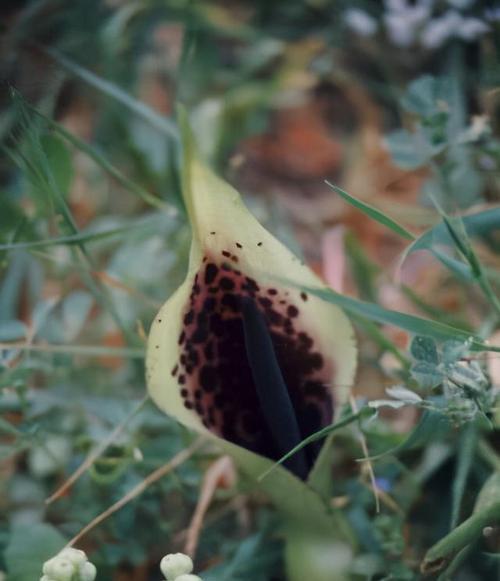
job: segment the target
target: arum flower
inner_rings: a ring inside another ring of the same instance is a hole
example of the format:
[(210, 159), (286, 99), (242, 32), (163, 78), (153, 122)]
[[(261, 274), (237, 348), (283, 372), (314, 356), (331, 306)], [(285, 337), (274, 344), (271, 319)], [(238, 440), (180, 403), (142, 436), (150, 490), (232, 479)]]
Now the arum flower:
[[(246, 208), (237, 192), (202, 163), (197, 155), (185, 113), (180, 112), (180, 120), (183, 143), (183, 194), (193, 234), (188, 271), (185, 281), (163, 306), (153, 322), (148, 341), (146, 368), (148, 388), (153, 399), (162, 410), (193, 430), (213, 436), (246, 474), (256, 479), (278, 459), (310, 434), (331, 423), (346, 398), (355, 371), (356, 353), (351, 324), (338, 308), (307, 293), (302, 289), (325, 286), (306, 266), (259, 224)], [(310, 445), (271, 473), (259, 483), (285, 517), (289, 552), (302, 543), (305, 531), (320, 535), (338, 539), (341, 529), (327, 504), (329, 468), (328, 443), (321, 449)], [(317, 581), (336, 579), (330, 568), (326, 577), (298, 565), (290, 579), (313, 578)]]

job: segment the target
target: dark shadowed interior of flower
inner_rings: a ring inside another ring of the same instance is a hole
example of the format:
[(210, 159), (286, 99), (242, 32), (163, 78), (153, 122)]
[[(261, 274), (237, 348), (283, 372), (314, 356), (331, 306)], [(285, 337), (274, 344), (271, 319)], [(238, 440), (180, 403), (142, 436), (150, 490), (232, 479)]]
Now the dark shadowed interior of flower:
[[(263, 286), (239, 269), (239, 254), (245, 251), (238, 242), (234, 247), (222, 250), (219, 256), (204, 256), (201, 267), (194, 278), (189, 298), (184, 308), (182, 329), (178, 337), (179, 359), (170, 372), (177, 382), (186, 408), (196, 413), (207, 429), (229, 441), (271, 459), (278, 459), (306, 437), (332, 421), (333, 401), (329, 387), (333, 372), (333, 362), (320, 353), (300, 309), (310, 299), (306, 293), (292, 293), (284, 287)], [(310, 445), (288, 461), (287, 468), (302, 478), (306, 477), (318, 452), (318, 446)]]

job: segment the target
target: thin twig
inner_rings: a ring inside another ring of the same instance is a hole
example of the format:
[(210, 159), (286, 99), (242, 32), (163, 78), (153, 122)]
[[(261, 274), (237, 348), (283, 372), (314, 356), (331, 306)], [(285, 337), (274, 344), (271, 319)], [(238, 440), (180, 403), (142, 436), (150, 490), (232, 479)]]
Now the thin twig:
[[(205, 526), (210, 526), (226, 516), (226, 515), (234, 511), (237, 519), (242, 522), (242, 529), (249, 531), (251, 520), (249, 516), (249, 511), (247, 506), (248, 502), (248, 497), (242, 494), (238, 494), (229, 500), (223, 505), (215, 509), (205, 518), (204, 522)], [(175, 535), (173, 543), (175, 545), (180, 545), (180, 543), (185, 541), (189, 532), (189, 529), (184, 529)]]
[[(376, 490), (377, 490), (378, 498), (380, 499), (381, 503), (386, 505), (390, 509), (395, 512), (401, 515), (404, 515), (404, 511), (390, 495), (380, 488), (378, 486)], [(373, 488), (373, 484), (370, 479), (370, 483), (362, 483), (367, 487)]]
[(229, 480), (234, 482), (235, 477), (234, 470), (234, 466), (229, 456), (223, 456), (218, 459), (209, 467), (204, 476), (202, 484), (201, 491), (196, 508), (187, 531), (187, 535), (184, 552), (194, 558), (205, 516), (218, 486), (221, 480), (225, 475), (229, 475)]
[(88, 524), (74, 537), (69, 541), (66, 547), (71, 547), (92, 529), (105, 520), (143, 492), (148, 487), (179, 466), (187, 460), (206, 442), (206, 438), (199, 436), (188, 448), (184, 449), (176, 455), (168, 462), (154, 471), (141, 482), (126, 494), (122, 498), (100, 514)]
[(123, 431), (134, 416), (142, 409), (149, 399), (149, 395), (145, 395), (141, 400), (130, 412), (100, 444), (93, 450), (90, 453), (80, 466), (75, 471), (53, 494), (45, 500), (45, 504), (50, 504), (61, 497), (91, 466), (95, 461), (106, 449)]
[[(372, 487), (373, 492), (375, 501), (376, 512), (379, 513), (380, 511), (380, 507), (379, 490), (377, 485), (373, 468), (372, 464), (369, 458), (370, 456), (368, 449), (367, 443), (363, 433), (359, 429), (359, 438), (364, 457), (364, 461), (363, 462), (367, 469)], [(355, 399), (352, 393), (349, 398), (350, 403), (352, 411), (355, 414), (359, 413), (358, 407)]]

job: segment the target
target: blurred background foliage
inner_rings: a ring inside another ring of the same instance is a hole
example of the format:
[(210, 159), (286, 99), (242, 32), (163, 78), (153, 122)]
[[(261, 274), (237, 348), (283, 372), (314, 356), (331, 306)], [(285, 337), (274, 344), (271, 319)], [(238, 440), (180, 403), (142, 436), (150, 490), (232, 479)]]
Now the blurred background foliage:
[[(303, 0), (279, 1), (93, 0), (2, 1), (0, 23), (0, 390), (0, 568), (11, 581), (33, 581), (42, 562), (98, 515), (190, 443), (192, 436), (145, 401), (143, 361), (146, 332), (157, 309), (184, 278), (190, 239), (179, 186), (179, 145), (174, 113), (176, 101), (187, 105), (198, 144), (214, 167), (243, 193), (252, 211), (277, 236), (298, 253), (337, 290), (387, 308), (423, 316), (500, 344), (498, 303), (500, 199), (500, 4), (485, 0)], [(471, 354), (462, 334), (445, 346), (426, 339), (411, 340), (408, 331), (355, 316), (361, 359), (355, 389), (361, 406), (368, 399), (378, 415), (361, 425), (371, 455), (392, 450), (373, 462), (382, 508), (377, 513), (370, 483), (357, 428), (339, 433), (333, 465), (338, 477), (332, 495), (357, 532), (360, 548), (351, 568), (352, 579), (418, 579), (425, 552), (471, 514), (477, 495), (490, 475), (500, 469), (498, 394), (500, 371), (496, 355)], [(157, 579), (160, 556), (183, 548), (204, 479), (217, 457), (217, 450), (205, 447), (87, 534), (79, 543), (98, 567), (99, 578), (117, 581)], [(204, 521), (196, 556), (197, 569), (206, 581), (284, 579), (278, 519), (264, 499), (250, 493), (250, 483), (220, 479)], [(498, 579), (499, 533), (490, 523), (448, 559), (443, 579)], [(401, 223), (418, 238), (418, 252), (409, 252), (402, 267), (399, 259), (408, 242), (347, 202), (325, 183), (326, 179)], [(111, 444), (73, 486), (48, 505), (45, 501), (118, 426)], [(406, 386), (388, 394), (384, 389), (395, 384)]]

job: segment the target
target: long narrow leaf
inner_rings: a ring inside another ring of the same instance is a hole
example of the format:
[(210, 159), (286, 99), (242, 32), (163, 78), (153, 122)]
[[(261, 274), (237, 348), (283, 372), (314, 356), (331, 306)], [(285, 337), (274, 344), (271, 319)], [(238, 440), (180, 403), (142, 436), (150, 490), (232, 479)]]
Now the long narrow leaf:
[(107, 96), (112, 98), (124, 106), (129, 110), (146, 121), (153, 127), (159, 130), (171, 138), (178, 139), (178, 132), (176, 127), (171, 120), (160, 115), (144, 103), (135, 99), (122, 89), (113, 83), (102, 78), (63, 55), (57, 50), (50, 48), (46, 48), (45, 52), (57, 62), (62, 67), (88, 84)]
[(367, 415), (367, 409), (354, 413), (352, 413), (340, 420), (315, 432), (306, 438), (284, 455), (270, 468), (259, 477), (259, 481), (267, 476), (276, 466), (281, 464), (289, 458), (309, 444), (326, 437), (332, 433), (356, 421), (362, 417)]
[[(349, 312), (379, 323), (393, 325), (414, 334), (431, 337), (438, 341), (455, 340), (467, 340), (471, 338), (470, 333), (446, 324), (393, 310), (387, 309), (376, 304), (366, 302), (337, 293), (331, 289), (303, 288), (303, 290), (317, 296), (326, 301), (336, 304), (345, 310)], [(478, 337), (472, 337), (471, 349), (477, 351), (489, 351), (500, 352), (500, 346), (495, 346), (484, 343)]]
[(334, 185), (328, 181), (325, 183), (330, 187), (345, 200), (352, 205), (374, 220), (388, 228), (400, 236), (408, 240), (415, 240), (415, 236), (394, 220), (381, 211), (349, 194), (337, 186)]
[(6, 251), (37, 248), (59, 245), (78, 245), (82, 243), (95, 242), (105, 239), (124, 234), (129, 233), (131, 229), (147, 226), (146, 224), (129, 224), (129, 225), (100, 232), (79, 233), (74, 235), (66, 236), (43, 240), (30, 241), (14, 243), (0, 244), (0, 251)]
[(72, 145), (84, 153), (128, 190), (140, 197), (145, 202), (159, 209), (172, 209), (162, 200), (153, 195), (142, 187), (131, 180), (126, 176), (116, 167), (96, 151), (93, 147), (65, 129), (62, 125), (46, 116), (35, 108), (26, 103), (27, 108), (42, 119), (53, 129), (58, 133)]
[(450, 531), (458, 524), (463, 496), (465, 491), (467, 480), (473, 461), (478, 439), (476, 426), (472, 421), (463, 428), (459, 441), (457, 461), (455, 476), (452, 485), (452, 514), (450, 526)]

